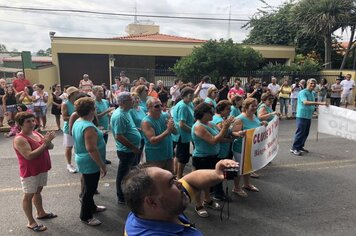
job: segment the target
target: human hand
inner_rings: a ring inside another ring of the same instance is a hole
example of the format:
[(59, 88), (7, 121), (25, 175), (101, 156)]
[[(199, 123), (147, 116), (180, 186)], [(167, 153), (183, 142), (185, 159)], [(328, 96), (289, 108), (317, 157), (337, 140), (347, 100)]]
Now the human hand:
[(44, 136), (44, 141), (46, 145), (47, 146), (49, 146), (50, 145), (52, 140), (56, 137), (56, 135), (54, 131), (48, 131)]
[(141, 152), (142, 151), (138, 148), (135, 148), (131, 151), (135, 154), (140, 154)]
[(246, 134), (246, 130), (242, 131), (238, 131), (233, 133), (235, 137), (244, 137)]
[(104, 164), (100, 167), (101, 177), (101, 178), (105, 177), (107, 173), (106, 165)]
[(174, 122), (172, 118), (169, 118), (167, 121), (167, 129), (170, 133), (171, 132), (173, 131), (175, 127), (174, 126)]
[(239, 163), (233, 160), (226, 159), (222, 159), (224, 160), (221, 160), (216, 164), (215, 169), (218, 173), (220, 176), (222, 173), (222, 178), (223, 176), (223, 171), (228, 168), (239, 168)]
[(231, 116), (229, 117), (225, 120), (222, 122), (222, 129), (228, 129), (235, 120), (235, 118)]
[(269, 124), (268, 123), (267, 121), (263, 121), (259, 124), (262, 126), (266, 126), (265, 127)]

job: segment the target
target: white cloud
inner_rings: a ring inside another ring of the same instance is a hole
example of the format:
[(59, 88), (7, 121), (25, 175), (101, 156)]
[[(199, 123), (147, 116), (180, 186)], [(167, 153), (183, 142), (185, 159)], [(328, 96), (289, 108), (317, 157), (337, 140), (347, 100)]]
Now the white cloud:
[[(84, 37), (91, 37), (106, 38), (125, 35), (124, 28), (133, 21), (133, 17), (113, 16), (101, 16), (89, 14), (69, 13), (15, 11), (5, 10), (0, 7), (0, 43), (5, 45), (10, 49), (15, 48), (20, 51), (25, 50), (29, 50), (33, 52), (50, 47), (49, 32), (54, 30), (57, 36)], [(137, 14), (144, 14), (205, 17), (229, 18), (230, 3), (232, 18), (247, 19), (257, 11), (257, 8), (263, 5), (259, 0), (242, 0), (235, 2), (228, 0), (215, 1), (211, 0), (187, 1), (189, 0), (136, 0)], [(227, 38), (228, 26), (228, 22), (168, 19), (160, 18), (149, 18), (139, 17), (139, 20), (151, 20), (160, 26), (161, 33), (203, 39), (212, 39)], [(50, 8), (61, 9), (71, 9), (95, 11), (119, 13), (134, 13), (135, 1), (129, 0), (93, 0), (89, 1), (79, 0), (75, 1), (63, 0), (50, 1), (38, 0), (12, 0), (3, 5), (15, 7)], [(240, 27), (245, 23), (239, 22), (231, 22), (231, 36), (235, 41), (240, 42), (246, 37), (247, 31)], [(267, 0), (271, 5), (276, 6), (281, 4), (283, 0)]]

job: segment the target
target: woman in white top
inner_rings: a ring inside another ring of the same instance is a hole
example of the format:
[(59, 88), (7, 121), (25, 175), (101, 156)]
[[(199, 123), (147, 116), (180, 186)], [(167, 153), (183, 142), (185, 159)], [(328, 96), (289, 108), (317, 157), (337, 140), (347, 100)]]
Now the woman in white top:
[(35, 116), (37, 124), (40, 126), (40, 119), (42, 122), (42, 126), (44, 130), (46, 127), (46, 119), (47, 107), (48, 97), (48, 93), (43, 90), (44, 89), (44, 85), (40, 84), (37, 84), (36, 88), (35, 86), (35, 91), (33, 92), (32, 97), (34, 109)]
[(296, 113), (297, 105), (297, 100), (299, 92), (303, 89), (300, 84), (298, 79), (296, 79), (294, 84), (292, 84), (291, 89), (292, 87), (292, 92), (290, 96), (292, 109), (292, 117), (295, 117)]

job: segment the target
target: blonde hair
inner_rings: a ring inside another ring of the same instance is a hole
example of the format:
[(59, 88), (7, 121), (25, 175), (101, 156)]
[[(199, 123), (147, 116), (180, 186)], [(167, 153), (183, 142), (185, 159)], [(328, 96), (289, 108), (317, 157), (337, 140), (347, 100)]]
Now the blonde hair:
[(210, 87), (208, 90), (207, 95), (209, 98), (213, 92), (217, 92), (218, 90), (218, 89), (214, 87)]
[(249, 108), (251, 104), (255, 102), (258, 103), (257, 99), (253, 98), (246, 98), (243, 103), (242, 106), (242, 110), (245, 111)]

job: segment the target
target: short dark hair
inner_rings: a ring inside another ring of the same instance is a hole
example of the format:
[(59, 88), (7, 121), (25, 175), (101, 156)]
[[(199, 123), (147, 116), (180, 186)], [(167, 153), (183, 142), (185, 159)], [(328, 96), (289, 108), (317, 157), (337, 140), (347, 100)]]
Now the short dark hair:
[(216, 113), (219, 114), (227, 108), (225, 107), (231, 107), (231, 103), (227, 100), (222, 100), (218, 102), (216, 106)]
[(209, 82), (211, 78), (209, 77), (211, 76), (205, 75), (202, 79), (203, 82)]
[(146, 196), (150, 196), (154, 194), (156, 190), (156, 187), (153, 179), (149, 176), (148, 169), (152, 165), (145, 164), (141, 164), (136, 167), (129, 172), (125, 177), (122, 183), (122, 189), (124, 194), (125, 200), (127, 205), (134, 214), (142, 214), (144, 211), (143, 207), (144, 201)]
[(88, 115), (90, 111), (96, 110), (95, 109), (95, 103), (93, 99), (89, 97), (84, 97), (76, 100), (75, 103), (74, 103), (77, 114), (81, 117)]
[(263, 93), (261, 96), (261, 101), (265, 102), (266, 100), (270, 98), (274, 98), (274, 95), (271, 94), (267, 92), (268, 93)]
[(180, 79), (175, 79), (174, 82), (174, 84), (176, 84), (180, 81), (182, 80)]
[(243, 97), (238, 95), (233, 96), (230, 100), (230, 102), (233, 103), (231, 104), (235, 106), (239, 101), (243, 100)]
[(190, 94), (194, 94), (194, 90), (193, 89), (189, 87), (186, 87), (182, 89), (181, 92), (180, 96), (183, 98), (184, 97), (188, 96)]
[(16, 122), (19, 126), (23, 126), (24, 121), (29, 118), (35, 118), (34, 114), (26, 111), (22, 112), (18, 112), (15, 116), (15, 120)]
[(42, 84), (37, 84), (37, 88), (38, 86), (42, 91), (44, 89), (44, 85)]
[(213, 108), (212, 105), (209, 104), (205, 102), (203, 102), (196, 106), (196, 107), (194, 111), (194, 118), (198, 120), (202, 118), (207, 112), (213, 112)]

